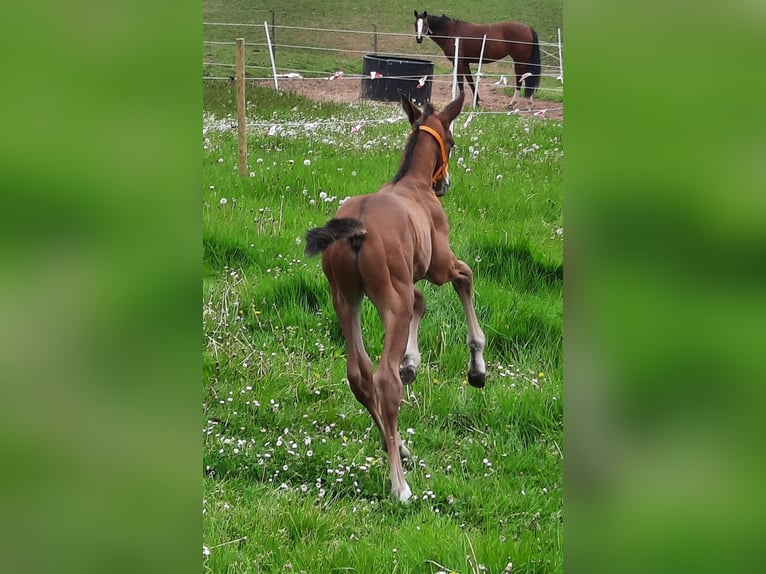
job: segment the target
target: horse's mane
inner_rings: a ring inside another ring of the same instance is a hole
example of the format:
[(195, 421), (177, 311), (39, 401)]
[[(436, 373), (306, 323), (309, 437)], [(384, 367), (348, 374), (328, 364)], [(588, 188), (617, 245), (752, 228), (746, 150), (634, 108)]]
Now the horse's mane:
[(440, 16), (428, 15), (428, 21), (429, 29), (435, 32), (441, 31), (447, 23), (453, 20), (444, 14)]
[(414, 124), (411, 134), (404, 149), (402, 162), (392, 182), (395, 183), (402, 179), (408, 171), (410, 167), (412, 155), (416, 143), (417, 143), (420, 132), (419, 126), (423, 124), (424, 120), (434, 112), (434, 108), (431, 102), (427, 102), (424, 108), (422, 117)]

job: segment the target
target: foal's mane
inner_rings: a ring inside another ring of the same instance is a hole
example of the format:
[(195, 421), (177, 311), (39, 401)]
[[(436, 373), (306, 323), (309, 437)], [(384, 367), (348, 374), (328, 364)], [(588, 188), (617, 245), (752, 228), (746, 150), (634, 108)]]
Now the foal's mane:
[(408, 171), (410, 167), (412, 155), (416, 143), (417, 143), (420, 132), (419, 126), (422, 125), (425, 119), (435, 112), (434, 108), (431, 102), (427, 102), (424, 108), (422, 116), (413, 124), (413, 128), (409, 137), (403, 153), (403, 158), (400, 167), (391, 183), (395, 183), (402, 179)]

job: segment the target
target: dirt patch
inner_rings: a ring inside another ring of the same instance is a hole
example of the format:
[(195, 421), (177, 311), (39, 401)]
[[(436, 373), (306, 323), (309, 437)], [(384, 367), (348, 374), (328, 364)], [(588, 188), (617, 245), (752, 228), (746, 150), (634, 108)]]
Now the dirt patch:
[[(339, 102), (360, 102), (361, 79), (343, 79), (334, 80), (318, 79), (281, 79), (279, 83), (280, 89), (301, 94), (313, 100)], [(479, 86), (479, 93), (481, 98), (479, 111), (507, 112), (511, 98), (504, 93), (504, 87), (489, 84)], [(561, 121), (563, 117), (563, 103), (543, 100), (533, 100), (531, 111), (520, 111), (520, 113)], [(444, 83), (433, 84), (431, 99), (438, 109), (451, 101), (451, 85)], [(375, 102), (382, 104), (390, 104), (393, 108), (400, 105), (395, 102)], [(466, 97), (472, 97), (472, 93), (469, 88), (466, 93)], [(258, 82), (265, 86), (274, 84), (269, 82)], [(525, 105), (522, 100), (522, 110)]]

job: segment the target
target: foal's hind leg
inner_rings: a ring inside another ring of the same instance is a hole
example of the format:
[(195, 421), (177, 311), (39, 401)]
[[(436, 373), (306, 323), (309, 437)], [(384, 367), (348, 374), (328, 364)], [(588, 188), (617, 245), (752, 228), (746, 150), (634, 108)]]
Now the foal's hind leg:
[(418, 331), (420, 322), (425, 312), (425, 304), (422, 294), (417, 287), (414, 287), (414, 301), (413, 314), (409, 329), (409, 333), (405, 355), (400, 367), (400, 376), (403, 384), (411, 384), (415, 378), (421, 362), (421, 357), (418, 345)]
[(333, 303), (346, 342), (347, 352), (347, 376), (349, 385), (357, 400), (367, 409), (383, 437), (384, 432), (381, 418), (378, 408), (378, 400), (373, 382), (372, 363), (364, 347), (361, 329), (360, 317), (363, 294), (359, 292), (349, 301), (337, 289), (333, 289)]
[(379, 410), (384, 431), (383, 436), (389, 460), (392, 492), (393, 498), (402, 502), (408, 502), (412, 493), (405, 479), (401, 459), (409, 454), (403, 444), (398, 431), (398, 416), (402, 398), (402, 385), (399, 373), (399, 368), (406, 349), (411, 320), (413, 316), (414, 298), (414, 291), (411, 283), (400, 283), (393, 281), (390, 287), (378, 290), (374, 293), (368, 290), (368, 295), (373, 300), (384, 327), (384, 343), (381, 358), (375, 374), (375, 385), (379, 400)]
[(470, 357), (468, 373), (468, 382), (475, 387), (481, 387), (485, 386), (486, 368), (483, 352), (486, 342), (485, 336), (479, 325), (472, 300), (473, 276), (471, 269), (463, 261), (455, 260), (453, 266), (458, 275), (451, 282), (459, 297), (464, 308), (468, 330), (467, 342), (470, 350)]

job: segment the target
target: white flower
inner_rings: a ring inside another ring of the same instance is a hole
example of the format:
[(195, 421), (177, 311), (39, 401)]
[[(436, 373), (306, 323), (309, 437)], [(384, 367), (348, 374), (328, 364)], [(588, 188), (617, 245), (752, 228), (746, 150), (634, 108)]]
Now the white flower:
[(218, 161), (218, 163), (222, 163), (224, 162), (224, 158), (219, 158)]
[(204, 545), (203, 546), (203, 555), (205, 556), (209, 556), (211, 552), (210, 548)]
[(323, 191), (321, 193), (320, 191), (319, 198), (323, 200), (327, 198), (327, 193)]
[(251, 178), (255, 176), (255, 172), (251, 171), (249, 174), (249, 175)]
[(303, 163), (304, 163), (305, 166), (309, 166), (311, 165), (311, 161), (309, 159), (305, 159)]
[(262, 160), (264, 159), (259, 157), (258, 159), (257, 157), (256, 163), (258, 164), (262, 164), (264, 160)]
[(226, 205), (228, 201), (227, 202), (227, 198), (223, 197), (220, 200), (220, 204), (222, 205)]

